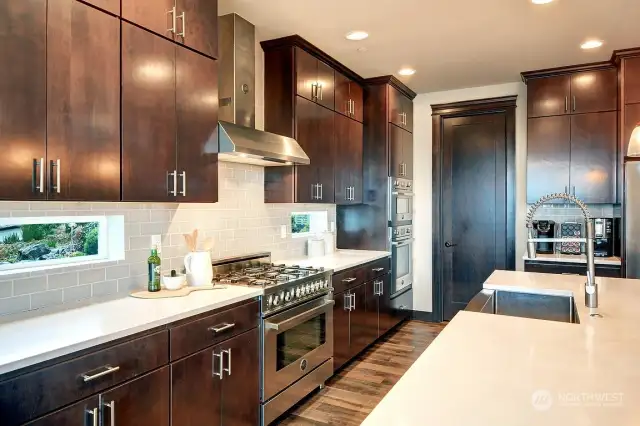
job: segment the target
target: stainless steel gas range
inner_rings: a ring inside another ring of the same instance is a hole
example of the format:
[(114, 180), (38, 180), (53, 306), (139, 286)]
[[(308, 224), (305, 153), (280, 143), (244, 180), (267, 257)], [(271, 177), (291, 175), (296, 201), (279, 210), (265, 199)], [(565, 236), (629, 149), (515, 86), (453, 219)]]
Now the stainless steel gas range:
[(333, 289), (331, 283), (332, 271), (321, 268), (309, 268), (292, 265), (276, 265), (271, 262), (270, 253), (258, 253), (214, 262), (214, 283), (226, 285), (261, 286), (265, 290), (261, 300), (262, 360), (261, 371), (262, 375), (261, 398), (263, 424), (268, 425), (316, 388), (321, 387), (333, 373)]

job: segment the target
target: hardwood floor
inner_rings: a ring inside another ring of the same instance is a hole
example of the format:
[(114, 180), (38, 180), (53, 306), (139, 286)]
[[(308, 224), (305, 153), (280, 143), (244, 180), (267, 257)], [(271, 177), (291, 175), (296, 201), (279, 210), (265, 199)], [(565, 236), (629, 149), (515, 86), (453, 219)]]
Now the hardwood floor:
[(359, 425), (400, 378), (438, 335), (445, 325), (413, 321), (408, 321), (366, 350), (328, 381), (325, 388), (308, 397), (291, 410), (289, 416), (280, 420), (279, 425), (346, 425)]

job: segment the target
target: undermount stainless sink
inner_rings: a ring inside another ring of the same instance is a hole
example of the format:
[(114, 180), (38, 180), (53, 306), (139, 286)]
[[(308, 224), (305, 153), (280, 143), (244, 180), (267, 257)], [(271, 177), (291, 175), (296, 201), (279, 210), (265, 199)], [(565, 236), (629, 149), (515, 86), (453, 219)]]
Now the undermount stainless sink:
[(579, 323), (574, 297), (568, 296), (550, 295), (501, 290), (489, 290), (485, 289), (480, 292), (470, 301), (465, 310), (493, 314), (572, 323)]

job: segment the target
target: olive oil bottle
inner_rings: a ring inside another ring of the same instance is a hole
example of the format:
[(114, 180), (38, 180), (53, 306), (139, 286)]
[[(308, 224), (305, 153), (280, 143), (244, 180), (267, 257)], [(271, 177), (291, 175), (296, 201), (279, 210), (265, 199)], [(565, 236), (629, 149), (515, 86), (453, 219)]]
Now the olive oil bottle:
[(148, 259), (148, 292), (156, 292), (161, 290), (160, 278), (161, 276), (161, 260), (157, 252), (157, 248), (158, 247), (154, 246), (151, 251), (151, 255)]

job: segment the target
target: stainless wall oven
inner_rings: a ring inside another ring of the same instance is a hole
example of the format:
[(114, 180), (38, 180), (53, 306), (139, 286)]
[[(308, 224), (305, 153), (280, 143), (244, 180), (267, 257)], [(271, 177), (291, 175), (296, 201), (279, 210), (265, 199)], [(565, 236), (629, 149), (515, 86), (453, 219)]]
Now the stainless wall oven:
[(392, 240), (391, 244), (392, 260), (392, 297), (408, 290), (413, 285), (413, 244), (412, 225), (403, 225), (392, 228)]
[(394, 226), (405, 223), (411, 223), (413, 214), (413, 185), (411, 180), (396, 178), (389, 178), (389, 192), (390, 196), (389, 205), (389, 226)]

